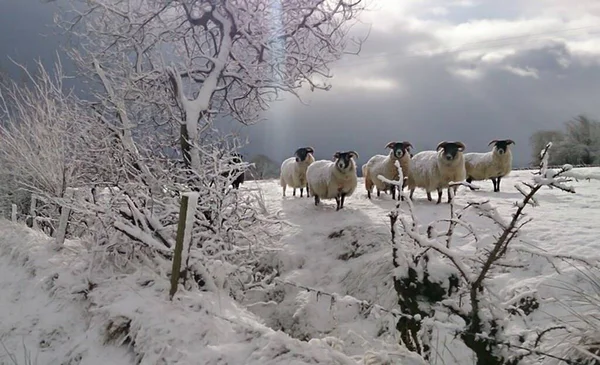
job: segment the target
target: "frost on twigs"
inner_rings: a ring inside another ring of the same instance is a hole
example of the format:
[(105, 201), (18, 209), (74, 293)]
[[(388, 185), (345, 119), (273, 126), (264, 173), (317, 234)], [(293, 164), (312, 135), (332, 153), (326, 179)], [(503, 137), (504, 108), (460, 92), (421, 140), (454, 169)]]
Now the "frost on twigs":
[(84, 208), (92, 219), (93, 240), (110, 252), (109, 259), (143, 261), (152, 265), (162, 275), (168, 275), (178, 217), (178, 197), (181, 192), (196, 191), (199, 195), (191, 241), (191, 249), (181, 276), (184, 287), (226, 291), (235, 296), (264, 280), (252, 267), (269, 243), (280, 220), (268, 211), (260, 196), (233, 191), (229, 187), (232, 181), (247, 169), (247, 164), (234, 162), (231, 157), (242, 145), (235, 135), (223, 136), (218, 127), (222, 120), (234, 119), (243, 124), (257, 123), (271, 102), (286, 92), (298, 96), (303, 84), (315, 89), (328, 89), (329, 65), (353, 48), (347, 32), (363, 6), (360, 1), (289, 0), (274, 3), (270, 0), (246, 1), (225, 1), (100, 0), (92, 2), (80, 2), (74, 8), (75, 18), (59, 20), (76, 38), (80, 47), (69, 52), (83, 74), (95, 84), (94, 101), (87, 106), (98, 130), (104, 131), (111, 138), (93, 139), (95, 150), (104, 152), (86, 160), (85, 169), (106, 172), (106, 176), (90, 185), (104, 193), (103, 201)]
[[(473, 352), (478, 365), (503, 365), (516, 364), (545, 355), (542, 344), (546, 333), (560, 328), (528, 328), (528, 317), (543, 305), (535, 288), (522, 287), (519, 291), (506, 293), (500, 298), (492, 276), (508, 268), (520, 266), (519, 254), (525, 247), (517, 242), (521, 228), (530, 221), (523, 212), (528, 204), (537, 205), (534, 196), (544, 185), (574, 194), (574, 189), (568, 185), (568, 175), (573, 173), (568, 165), (557, 171), (547, 169), (548, 155), (551, 144), (547, 144), (542, 153), (539, 176), (534, 176), (533, 183), (524, 183), (528, 190), (519, 186), (518, 190), (524, 196), (509, 219), (504, 218), (488, 201), (470, 202), (464, 207), (459, 207), (452, 201), (450, 205), (450, 217), (425, 224), (419, 221), (410, 200), (406, 201), (406, 212), (402, 211), (400, 202), (390, 216), (394, 263), (395, 269), (394, 286), (398, 296), (398, 303), (404, 316), (398, 319), (397, 326), (402, 342), (409, 349), (429, 358), (440, 350), (436, 346), (441, 341), (440, 336), (453, 335), (459, 338), (465, 346)], [(497, 231), (494, 235), (485, 234), (475, 223), (479, 216), (494, 223)], [(574, 257), (545, 254), (544, 258), (579, 260)], [(412, 245), (401, 245), (400, 235), (408, 238)], [(515, 332), (514, 326), (516, 322), (523, 324), (525, 329)], [(529, 254), (537, 254), (529, 249)]]

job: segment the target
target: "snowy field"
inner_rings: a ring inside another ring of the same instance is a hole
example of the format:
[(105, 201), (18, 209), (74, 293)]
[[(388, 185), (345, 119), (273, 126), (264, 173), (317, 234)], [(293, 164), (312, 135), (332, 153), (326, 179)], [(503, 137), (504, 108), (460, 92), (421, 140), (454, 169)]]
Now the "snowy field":
[[(4, 221), (0, 223), (0, 364), (13, 364), (8, 353), (15, 357), (15, 364), (131, 364), (136, 356), (144, 364), (385, 364), (420, 364), (419, 360), (404, 352), (389, 333), (395, 319), (385, 311), (395, 307), (396, 297), (393, 287), (389, 218), (388, 214), (396, 205), (387, 194), (367, 200), (362, 178), (354, 195), (347, 199), (343, 210), (335, 212), (335, 201), (324, 201), (322, 206), (315, 208), (313, 198), (292, 197), (291, 188), (283, 199), (278, 181), (248, 182), (242, 186), (242, 193), (262, 188), (269, 211), (281, 211), (281, 217), (289, 224), (284, 226), (279, 246), (259, 262), (269, 275), (275, 268), (279, 276), (268, 290), (249, 290), (239, 304), (222, 295), (203, 293), (183, 293), (175, 303), (165, 302), (166, 280), (143, 268), (128, 276), (102, 272), (90, 265), (91, 256), (79, 254), (85, 249), (76, 242), (68, 242), (66, 248), (57, 253), (44, 234)], [(600, 256), (600, 180), (574, 182), (576, 195), (544, 187), (536, 196), (540, 206), (525, 208), (533, 221), (523, 228), (520, 240), (536, 251), (595, 260)], [(563, 304), (570, 294), (556, 286), (585, 287), (582, 274), (570, 261), (552, 263), (540, 256), (522, 255), (520, 266), (496, 272), (491, 280), (499, 298), (521, 290), (535, 288), (544, 305), (529, 319), (541, 328), (568, 313)], [(489, 200), (507, 220), (521, 196), (513, 186), (517, 181), (530, 181), (531, 171), (516, 171), (503, 180), (500, 193), (493, 193), (491, 181), (477, 182), (483, 189), (473, 192), (461, 186), (456, 198), (459, 206), (471, 201)], [(431, 364), (470, 364), (473, 360), (457, 341), (440, 335)], [(424, 192), (416, 190), (416, 215), (424, 223), (449, 216), (449, 205), (426, 201)], [(133, 333), (129, 338), (104, 345), (106, 325), (119, 316), (132, 319), (126, 328)], [(497, 232), (491, 222), (473, 217), (482, 236)], [(345, 295), (381, 306), (365, 315), (357, 302)], [(95, 277), (93, 289), (86, 294), (87, 280)], [(576, 170), (600, 174), (600, 168)], [(25, 351), (36, 361), (25, 362)], [(312, 338), (323, 338), (327, 340), (304, 342)], [(126, 350), (120, 343), (132, 345)]]

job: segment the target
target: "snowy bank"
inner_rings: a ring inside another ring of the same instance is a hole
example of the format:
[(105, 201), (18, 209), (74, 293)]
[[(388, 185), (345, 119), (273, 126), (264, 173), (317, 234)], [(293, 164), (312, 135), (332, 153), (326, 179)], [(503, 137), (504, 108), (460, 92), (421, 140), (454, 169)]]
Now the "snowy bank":
[[(18, 356), (18, 364), (24, 363), (21, 342), (34, 358), (37, 354), (39, 364), (59, 363), (100, 364), (245, 364), (250, 365), (283, 364), (359, 364), (380, 363), (347, 356), (336, 350), (325, 341), (304, 342), (267, 327), (254, 315), (242, 308), (227, 296), (204, 292), (186, 292), (176, 295), (173, 303), (167, 301), (168, 281), (140, 267), (126, 275), (89, 265), (91, 255), (77, 242), (67, 241), (65, 248), (56, 252), (45, 235), (3, 220), (0, 224), (0, 281), (3, 290), (1, 327), (2, 339), (8, 351)], [(408, 365), (423, 364), (414, 355), (406, 354), (408, 359), (415, 358), (402, 364)]]

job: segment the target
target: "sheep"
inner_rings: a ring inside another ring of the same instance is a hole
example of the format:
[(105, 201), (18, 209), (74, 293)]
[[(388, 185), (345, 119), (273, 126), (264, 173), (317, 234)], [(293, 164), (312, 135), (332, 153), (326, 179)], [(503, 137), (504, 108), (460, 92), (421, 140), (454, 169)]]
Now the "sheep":
[(306, 172), (308, 167), (315, 161), (314, 156), (314, 149), (311, 147), (303, 147), (296, 150), (294, 156), (283, 161), (280, 170), (280, 184), (283, 189), (283, 196), (286, 197), (286, 189), (289, 184), (293, 189), (293, 196), (296, 196), (296, 189), (300, 187), (300, 197), (303, 197), (304, 186), (307, 190), (307, 197), (310, 197), (309, 188), (306, 179)]
[(412, 146), (410, 142), (405, 141), (401, 142), (389, 142), (385, 147), (390, 149), (389, 155), (376, 155), (370, 158), (366, 164), (362, 165), (362, 172), (365, 182), (365, 187), (367, 191), (367, 197), (371, 200), (371, 194), (374, 186), (376, 188), (378, 197), (380, 196), (380, 192), (389, 188), (391, 189), (392, 200), (395, 200), (396, 187), (383, 182), (376, 176), (381, 175), (390, 180), (397, 181), (400, 179), (399, 172), (395, 162), (399, 160), (403, 177), (407, 177), (410, 160), (410, 152), (409, 150)]
[[(431, 202), (431, 191), (437, 190), (438, 194), (437, 204), (441, 203), (442, 195), (442, 188), (448, 188), (448, 204), (451, 200), (449, 182), (455, 182), (464, 181), (466, 177), (466, 172), (463, 153), (466, 147), (462, 142), (450, 142), (444, 141), (439, 143), (435, 151), (423, 151), (414, 155), (410, 161), (407, 185), (410, 191), (410, 199), (413, 199), (414, 190), (418, 187), (426, 189), (427, 195), (427, 199)], [(453, 186), (454, 193), (456, 193), (457, 186)]]
[[(500, 184), (501, 178), (509, 174), (512, 169), (512, 154), (509, 146), (516, 143), (509, 138), (504, 140), (493, 140), (488, 143), (488, 146), (494, 145), (491, 151), (484, 153), (468, 153), (464, 154), (465, 164), (467, 177), (466, 181), (470, 183), (474, 180), (482, 180), (491, 179), (493, 184), (494, 192), (500, 192)], [(470, 186), (471, 191), (476, 189)]]
[[(238, 191), (240, 184), (244, 183), (245, 177), (245, 166), (243, 166), (243, 155), (233, 151), (230, 155), (231, 157), (227, 162), (227, 166), (232, 168), (219, 174), (228, 180), (232, 175), (236, 177), (229, 183)], [(236, 165), (242, 165), (242, 168), (234, 167)], [(223, 192), (225, 191), (226, 187), (224, 187)]]
[(306, 174), (307, 181), (314, 198), (315, 206), (319, 205), (321, 199), (336, 199), (336, 212), (344, 207), (345, 198), (351, 196), (357, 187), (357, 183), (356, 164), (354, 160), (359, 158), (358, 152), (352, 151), (342, 152), (338, 151), (333, 155), (334, 161), (322, 160), (316, 161), (308, 167)]
[[(245, 171), (243, 170), (235, 169), (230, 172), (234, 175), (239, 174), (232, 182), (232, 185), (234, 189), (238, 190), (240, 185), (244, 183), (245, 179)], [(232, 164), (242, 164), (243, 160), (242, 161), (243, 156), (242, 154), (236, 153), (232, 153), (232, 160), (229, 162)]]

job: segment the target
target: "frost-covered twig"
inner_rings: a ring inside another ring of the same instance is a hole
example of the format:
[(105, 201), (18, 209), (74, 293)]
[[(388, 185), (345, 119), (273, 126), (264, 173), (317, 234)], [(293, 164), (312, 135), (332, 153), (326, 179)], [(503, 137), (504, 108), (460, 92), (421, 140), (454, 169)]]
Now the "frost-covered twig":
[[(407, 258), (401, 263), (408, 265), (408, 269), (399, 270), (399, 265), (395, 264), (396, 270), (400, 275), (395, 275), (395, 286), (403, 311), (422, 314), (428, 321), (439, 309), (461, 318), (465, 323), (464, 328), (457, 330), (457, 334), (475, 354), (480, 364), (506, 365), (532, 354), (554, 356), (537, 349), (543, 335), (554, 328), (542, 331), (533, 343), (535, 348), (527, 348), (524, 343), (525, 338), (517, 338), (512, 341), (505, 341), (503, 313), (512, 312), (525, 318), (530, 312), (539, 306), (535, 291), (526, 291), (515, 294), (507, 301), (487, 289), (486, 281), (495, 267), (514, 267), (506, 258), (509, 249), (536, 254), (536, 251), (512, 245), (521, 228), (532, 220), (526, 217), (524, 210), (528, 205), (538, 206), (534, 196), (544, 185), (573, 193), (575, 189), (566, 185), (570, 169), (568, 165), (557, 171), (547, 169), (548, 155), (551, 143), (543, 149), (539, 176), (533, 178), (533, 184), (523, 184), (529, 191), (517, 185), (518, 190), (523, 196), (523, 200), (516, 204), (516, 210), (508, 221), (487, 201), (471, 202), (458, 213), (455, 206), (451, 205), (450, 218), (430, 223), (423, 234), (410, 200), (407, 204), (409, 219), (399, 215), (399, 206), (390, 214), (392, 226), (399, 222), (405, 234), (420, 248), (425, 248), (422, 252), (410, 251), (405, 246), (401, 252), (394, 246), (394, 262), (401, 253)], [(463, 213), (471, 209), (479, 215), (489, 219), (501, 230), (486, 247), (478, 238), (474, 227), (463, 219)], [(425, 332), (416, 332), (423, 324), (398, 321), (398, 328), (406, 345), (416, 351), (421, 352), (418, 347), (412, 346), (420, 340), (414, 338), (418, 333), (426, 343), (429, 336)], [(472, 235), (476, 243), (475, 255), (465, 253), (458, 249), (451, 249), (451, 238), (455, 236), (457, 226), (467, 230), (467, 237)], [(437, 278), (450, 288), (445, 291), (435, 291), (427, 269), (434, 259), (437, 271), (444, 260), (455, 269), (457, 276), (436, 274)], [(449, 229), (445, 232), (436, 231), (436, 222), (449, 222)], [(499, 349), (520, 349), (508, 354)], [(574, 256), (562, 255), (570, 259), (583, 259)], [(456, 287), (456, 296), (452, 292), (452, 287)], [(552, 256), (543, 253), (539, 256), (548, 257)], [(393, 238), (397, 235), (392, 227)]]

